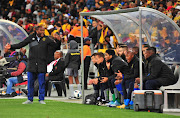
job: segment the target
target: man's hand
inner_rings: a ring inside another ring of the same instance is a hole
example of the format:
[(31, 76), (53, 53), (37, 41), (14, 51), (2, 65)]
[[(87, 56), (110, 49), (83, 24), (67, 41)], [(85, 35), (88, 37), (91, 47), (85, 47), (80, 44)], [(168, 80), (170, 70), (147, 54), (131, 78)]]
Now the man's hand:
[(120, 84), (122, 82), (122, 78), (121, 80), (117, 80), (113, 83), (116, 85)]
[(102, 79), (100, 83), (104, 83), (108, 81), (108, 77), (102, 77)]
[(47, 74), (44, 76), (48, 77), (49, 75), (49, 73), (45, 73)]
[(90, 79), (88, 85), (94, 84), (97, 85), (98, 83), (98, 78), (94, 78), (96, 79)]
[(135, 81), (138, 85), (140, 82), (140, 78), (136, 78)]
[(123, 77), (122, 73), (118, 70), (118, 73), (114, 73), (118, 76), (117, 77), (121, 79), (122, 77), (123, 79)]
[(8, 42), (4, 48), (8, 50), (9, 48), (10, 50), (11, 46)]

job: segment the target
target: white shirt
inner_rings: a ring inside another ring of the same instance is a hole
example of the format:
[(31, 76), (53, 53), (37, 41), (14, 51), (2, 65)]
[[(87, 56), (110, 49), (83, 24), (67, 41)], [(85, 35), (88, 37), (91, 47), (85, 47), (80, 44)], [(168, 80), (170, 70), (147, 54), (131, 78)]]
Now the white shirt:
[(50, 73), (52, 71), (54, 63), (57, 61), (58, 62), (60, 58), (57, 59), (53, 61), (49, 64), (47, 66), (47, 72)]

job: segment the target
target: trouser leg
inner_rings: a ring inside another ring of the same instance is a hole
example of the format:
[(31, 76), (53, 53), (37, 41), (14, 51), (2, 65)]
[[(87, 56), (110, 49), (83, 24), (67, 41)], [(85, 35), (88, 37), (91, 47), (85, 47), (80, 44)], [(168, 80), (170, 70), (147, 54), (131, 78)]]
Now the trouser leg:
[(34, 81), (36, 77), (36, 74), (31, 72), (28, 72), (27, 76), (28, 74), (28, 100), (33, 101), (34, 91)]
[(45, 73), (40, 73), (38, 74), (39, 88), (39, 100), (44, 100), (45, 92)]

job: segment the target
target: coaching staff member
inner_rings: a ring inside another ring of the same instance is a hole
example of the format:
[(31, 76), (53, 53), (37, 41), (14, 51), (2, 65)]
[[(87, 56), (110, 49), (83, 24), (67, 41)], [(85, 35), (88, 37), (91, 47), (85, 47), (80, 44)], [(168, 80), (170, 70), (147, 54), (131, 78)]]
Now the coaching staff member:
[[(29, 44), (30, 49), (29, 50), (29, 54), (28, 69), (27, 67), (28, 73), (28, 100), (22, 103), (23, 104), (31, 104), (33, 103), (34, 83), (35, 79), (38, 78), (39, 84), (39, 103), (42, 104), (47, 104), (44, 102), (45, 90), (45, 76), (47, 69), (47, 52), (48, 46), (52, 46), (56, 48), (58, 45), (47, 36), (44, 35), (45, 28), (42, 26), (37, 26), (36, 30), (33, 34), (29, 35), (26, 39), (21, 42), (17, 44), (12, 45), (8, 44), (4, 47), (7, 49), (18, 49), (23, 47)], [(56, 43), (58, 41), (57, 39)]]

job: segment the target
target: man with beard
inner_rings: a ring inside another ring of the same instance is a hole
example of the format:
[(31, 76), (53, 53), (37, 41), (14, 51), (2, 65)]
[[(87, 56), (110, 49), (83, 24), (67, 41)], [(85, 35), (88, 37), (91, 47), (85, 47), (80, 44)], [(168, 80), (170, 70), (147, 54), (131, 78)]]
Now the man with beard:
[(123, 60), (127, 62), (125, 55), (127, 53), (128, 49), (127, 45), (123, 44), (118, 44), (118, 45), (116, 49), (117, 53)]
[(39, 84), (39, 103), (42, 104), (47, 104), (44, 102), (45, 90), (45, 74), (47, 71), (47, 51), (49, 45), (56, 47), (58, 45), (48, 37), (44, 35), (45, 28), (42, 26), (38, 26), (36, 29), (35, 33), (34, 33), (21, 42), (17, 44), (12, 45), (8, 44), (4, 47), (7, 49), (18, 49), (23, 47), (29, 44), (30, 49), (29, 50), (29, 55), (28, 72), (28, 100), (22, 103), (25, 104), (31, 104), (33, 103), (34, 83), (35, 80), (38, 76)]

